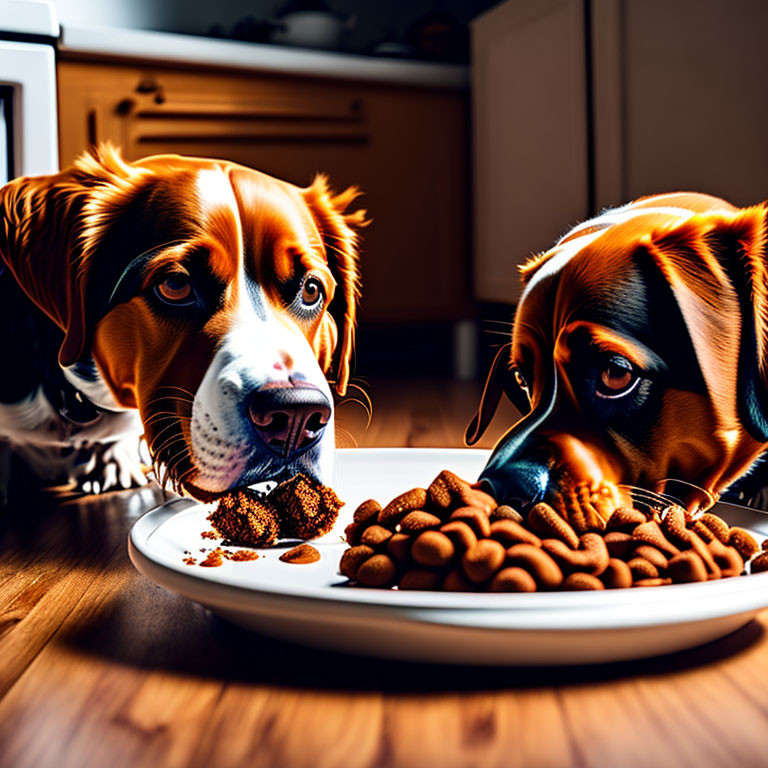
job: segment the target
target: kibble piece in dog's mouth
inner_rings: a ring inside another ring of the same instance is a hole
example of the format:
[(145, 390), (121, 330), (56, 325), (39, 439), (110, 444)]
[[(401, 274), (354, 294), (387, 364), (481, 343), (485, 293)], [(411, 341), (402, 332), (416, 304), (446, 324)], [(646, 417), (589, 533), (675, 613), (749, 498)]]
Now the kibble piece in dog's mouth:
[(332, 489), (300, 474), (276, 486), (268, 495), (264, 496), (249, 488), (235, 490), (221, 497), (215, 510), (207, 518), (217, 531), (231, 544), (250, 547), (268, 547), (275, 543), (279, 536), (303, 539), (312, 539), (329, 532), (335, 523), (343, 503)]
[(693, 514), (678, 506), (644, 510), (618, 505), (606, 519), (594, 517), (593, 527), (579, 535), (570, 522), (545, 502), (537, 503), (524, 515), (505, 505), (498, 506), (493, 498), (448, 471), (441, 472), (428, 488), (405, 491), (382, 508), (374, 499), (361, 503), (345, 533), (350, 547), (343, 553), (338, 570), (354, 584), (367, 587), (454, 591), (517, 592), (587, 590), (661, 586), (665, 584), (699, 582), (741, 575), (748, 566), (750, 574), (768, 570), (768, 539), (760, 546), (747, 530), (731, 526), (713, 513)]

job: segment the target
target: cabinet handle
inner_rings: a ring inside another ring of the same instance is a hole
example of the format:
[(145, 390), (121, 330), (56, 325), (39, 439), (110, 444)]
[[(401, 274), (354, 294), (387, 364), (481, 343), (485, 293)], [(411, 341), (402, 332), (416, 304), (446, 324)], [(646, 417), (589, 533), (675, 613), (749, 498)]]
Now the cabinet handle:
[(145, 77), (140, 80), (135, 89), (137, 93), (145, 94), (157, 91), (159, 87), (157, 81), (152, 77)]
[(360, 122), (364, 120), (362, 106), (359, 101), (352, 102), (348, 108), (331, 109), (319, 107), (285, 104), (256, 104), (250, 105), (218, 103), (200, 103), (177, 101), (167, 102), (163, 92), (159, 91), (154, 100), (156, 105), (142, 105), (136, 112), (137, 117), (156, 119), (178, 119), (182, 118), (242, 120), (284, 120), (333, 122)]

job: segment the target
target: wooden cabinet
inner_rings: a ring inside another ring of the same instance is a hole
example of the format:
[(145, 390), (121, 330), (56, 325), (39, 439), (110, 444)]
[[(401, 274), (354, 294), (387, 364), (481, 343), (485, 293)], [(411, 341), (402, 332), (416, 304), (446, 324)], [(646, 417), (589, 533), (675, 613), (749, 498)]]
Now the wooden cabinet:
[(601, 210), (648, 194), (691, 189), (720, 196), (740, 205), (754, 204), (768, 197), (768, 144), (764, 137), (768, 116), (763, 74), (768, 68), (768, 48), (764, 43), (768, 5), (750, 0), (583, 0), (507, 0), (473, 22), (474, 90), (475, 285), (477, 299), (514, 304), (520, 295), (517, 268), (534, 251), (545, 250), (576, 222)]
[(488, 302), (516, 303), (520, 292), (518, 266), (534, 252), (547, 248), (560, 233), (587, 214), (587, 187), (588, 183), (584, 23), (582, 0), (539, 0), (527, 3), (512, 0), (490, 11), (473, 24), (473, 99), (475, 182), (474, 186), (475, 286), (477, 298)]
[(61, 161), (64, 165), (91, 144), (108, 139), (119, 145), (128, 159), (168, 152), (231, 159), (305, 187), (317, 171), (327, 173), (335, 190), (356, 184), (365, 192), (360, 204), (368, 209), (374, 223), (364, 232), (362, 266), (364, 299), (360, 316), (364, 324), (453, 322), (471, 315), (467, 226), (468, 191), (467, 96), (465, 91), (354, 83), (251, 72), (193, 71), (164, 67), (63, 58), (59, 63), (59, 90)]

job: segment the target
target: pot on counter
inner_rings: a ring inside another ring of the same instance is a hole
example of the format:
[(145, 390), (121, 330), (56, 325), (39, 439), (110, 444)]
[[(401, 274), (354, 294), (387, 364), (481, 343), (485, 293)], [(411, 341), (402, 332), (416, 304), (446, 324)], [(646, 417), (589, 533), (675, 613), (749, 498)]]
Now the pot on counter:
[(340, 49), (344, 32), (353, 28), (357, 21), (355, 16), (344, 17), (331, 9), (323, 1), (303, 0), (293, 0), (274, 18), (269, 20), (272, 27), (270, 42), (295, 46), (335, 50)]

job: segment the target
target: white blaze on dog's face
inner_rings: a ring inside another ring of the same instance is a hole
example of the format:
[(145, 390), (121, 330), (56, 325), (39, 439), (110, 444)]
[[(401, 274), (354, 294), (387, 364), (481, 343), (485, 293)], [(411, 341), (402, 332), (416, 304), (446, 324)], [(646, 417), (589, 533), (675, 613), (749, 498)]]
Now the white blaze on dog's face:
[[(305, 258), (309, 269), (304, 273), (289, 311), (274, 303), (243, 259), (231, 286), (228, 330), (224, 332), (212, 361), (196, 391), (192, 407), (189, 440), (195, 470), (188, 482), (206, 492), (221, 492), (235, 485), (303, 472), (329, 481), (334, 447), (331, 390), (305, 334), (316, 326), (325, 308), (325, 302), (335, 288), (335, 282), (323, 259), (306, 257), (320, 247), (318, 233), (305, 208), (288, 197), (276, 199), (273, 189), (255, 189), (257, 209), (280, 208), (269, 213), (279, 222), (255, 222), (252, 238), (259, 238), (262, 249), (269, 236), (268, 227), (278, 224), (272, 248), (290, 252), (289, 258)], [(202, 171), (197, 179), (203, 219), (216, 217), (221, 209), (238, 209), (234, 189), (223, 171)], [(311, 394), (305, 424), (289, 424), (291, 403), (273, 403), (274, 414), (270, 420), (269, 406), (264, 407), (263, 427), (274, 427), (260, 431), (254, 420), (253, 398), (260, 392), (274, 392), (282, 395)], [(289, 462), (281, 435), (289, 429), (304, 430)], [(254, 430), (267, 448), (253, 442)], [(319, 289), (307, 290), (307, 281), (314, 281)], [(302, 450), (302, 440), (310, 446)], [(294, 388), (283, 387), (290, 382)]]
[[(86, 156), (58, 176), (15, 181), (4, 190), (10, 236), (1, 251), (26, 292), (65, 332), (59, 359), (64, 368), (93, 360), (117, 407), (139, 409), (152, 458), (174, 487), (206, 500), (231, 488), (302, 472), (328, 483), (334, 442), (331, 392), (327, 375), (342, 395), (348, 382), (358, 293), (355, 228), (364, 224), (364, 212), (344, 213), (357, 190), (333, 196), (321, 176), (306, 190), (232, 163), (163, 155), (128, 164), (107, 147), (97, 156)], [(16, 221), (19, 210), (45, 212)], [(62, 231), (69, 240), (56, 241)]]

